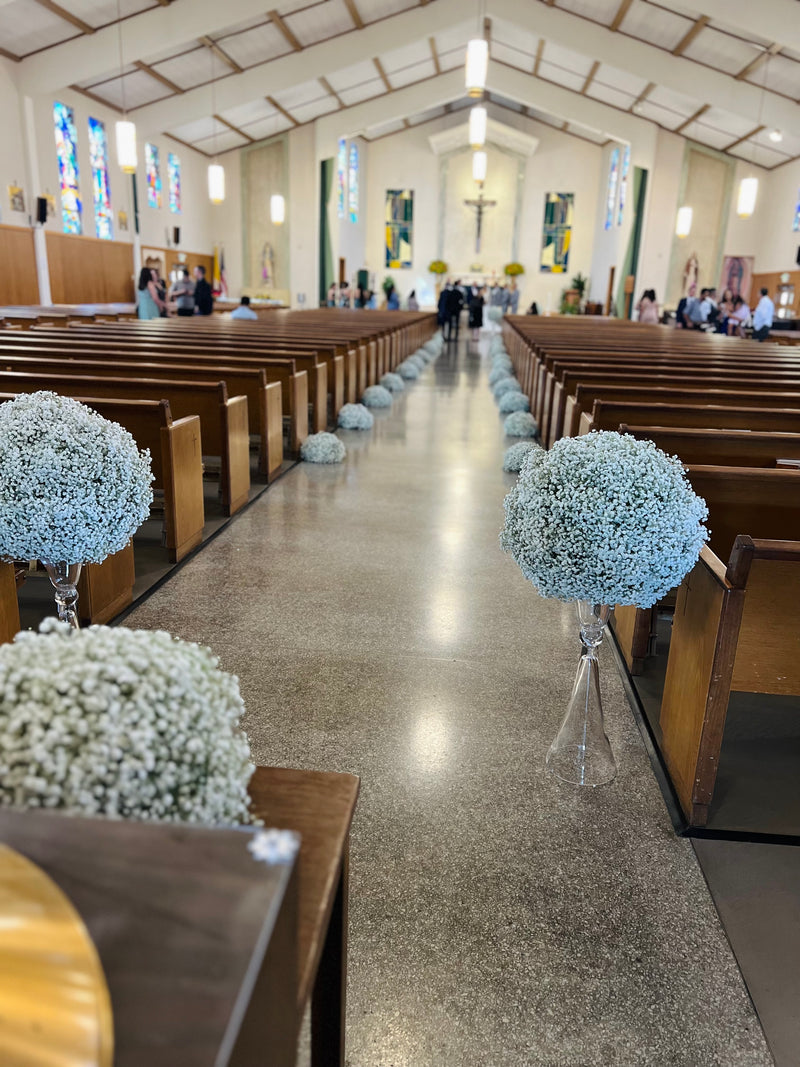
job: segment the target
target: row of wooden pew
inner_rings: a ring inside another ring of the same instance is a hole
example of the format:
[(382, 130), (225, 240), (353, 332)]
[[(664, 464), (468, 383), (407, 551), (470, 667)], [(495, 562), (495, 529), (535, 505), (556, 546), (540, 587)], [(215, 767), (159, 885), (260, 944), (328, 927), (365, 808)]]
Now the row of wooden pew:
[[(594, 430), (618, 430), (652, 441), (684, 462), (690, 482), (708, 504), (710, 539), (693, 571), (661, 609), (674, 603), (672, 632), (656, 739), (689, 826), (705, 826), (712, 803), (730, 693), (800, 695), (797, 642), (789, 612), (800, 591), (800, 351), (787, 347), (610, 320), (572, 321), (509, 317), (504, 322), (505, 342), (546, 444)], [(617, 606), (613, 623), (618, 644), (632, 673), (642, 672), (654, 650), (657, 612)]]
[[(209, 501), (203, 485), (216, 476), (218, 507), (223, 515), (232, 516), (250, 500), (253, 481), (270, 482), (281, 473), (286, 458), (296, 459), (305, 436), (334, 425), (341, 405), (358, 400), (365, 389), (424, 343), (436, 329), (435, 315), (424, 313), (384, 313), (326, 309), (307, 312), (274, 311), (266, 322), (232, 322), (218, 317), (151, 321), (88, 321), (82, 316), (64, 325), (49, 323), (26, 330), (0, 330), (0, 401), (25, 392), (49, 390), (84, 401), (130, 431), (140, 448), (150, 448), (158, 503), (163, 512), (163, 541), (172, 563), (180, 560), (202, 543)], [(134, 579), (133, 551), (130, 547), (98, 566), (85, 567), (79, 602), (83, 621), (106, 622), (131, 602)], [(10, 638), (20, 625), (7, 574), (0, 582), (0, 640)]]

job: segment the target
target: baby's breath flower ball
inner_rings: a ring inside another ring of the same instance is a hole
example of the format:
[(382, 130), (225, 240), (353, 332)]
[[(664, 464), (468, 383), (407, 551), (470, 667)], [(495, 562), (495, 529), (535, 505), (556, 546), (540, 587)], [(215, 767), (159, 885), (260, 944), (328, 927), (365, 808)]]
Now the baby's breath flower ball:
[(140, 452), (133, 437), (123, 427), (104, 418), (83, 403), (48, 392), (37, 392), (0, 404), (0, 558), (37, 559), (49, 563), (97, 563), (123, 548), (150, 513), (152, 476), (149, 451)]
[(213, 825), (229, 825), (249, 822), (247, 786), (253, 771), (247, 738), (238, 726), (244, 709), (237, 678), (220, 670), (217, 660), (207, 648), (175, 639), (167, 633), (96, 625), (80, 631), (48, 618), (37, 633), (24, 631), (0, 650), (0, 807), (58, 809), (74, 814)]
[(578, 599), (601, 603), (649, 607), (680, 583), (693, 566), (708, 535), (702, 523), (709, 515), (704, 501), (694, 493), (679, 460), (660, 451), (653, 443), (610, 431), (559, 440), (549, 451), (532, 449), (523, 463), (517, 483), (504, 500), (506, 518), (500, 541), (542, 596), (566, 601)]
[(392, 372), (387, 372), (380, 378), (380, 384), (392, 393), (404, 392), (405, 388), (404, 381), (400, 375)]
[(390, 391), (381, 385), (368, 386), (362, 397), (362, 402), (366, 407), (379, 408), (390, 408), (392, 405), (392, 395)]
[(416, 380), (419, 376), (420, 372), (418, 366), (408, 360), (406, 360), (397, 366), (397, 374), (405, 380)]
[(542, 447), (535, 442), (530, 440), (524, 440), (512, 445), (505, 451), (503, 461), (503, 470), (512, 473), (519, 472), (528, 454), (532, 450), (539, 449)]
[(498, 401), (506, 392), (521, 392), (521, 386), (518, 380), (514, 377), (507, 377), (496, 383), (493, 388), (493, 394)]
[(535, 437), (538, 432), (538, 426), (533, 416), (526, 412), (519, 412), (510, 413), (504, 421), (504, 432), (506, 436), (517, 437)]
[(306, 462), (321, 464), (336, 464), (342, 462), (346, 455), (346, 449), (344, 443), (334, 434), (326, 432), (320, 432), (308, 436), (302, 443), (300, 451), (301, 459)]
[(427, 360), (418, 354), (415, 353), (406, 359), (406, 363), (409, 363), (417, 367), (420, 372), (424, 370), (427, 365)]
[(357, 404), (347, 403), (340, 409), (338, 419), (338, 424), (342, 429), (363, 430), (371, 429), (374, 423), (374, 417), (367, 407), (362, 404)]
[(500, 396), (499, 403), (499, 412), (502, 414), (507, 414), (518, 411), (526, 412), (530, 410), (530, 403), (528, 397), (518, 391), (508, 391)]
[(513, 377), (513, 372), (510, 365), (508, 367), (504, 366), (497, 366), (490, 372), (488, 380), (490, 387), (493, 387), (498, 384), (501, 380)]

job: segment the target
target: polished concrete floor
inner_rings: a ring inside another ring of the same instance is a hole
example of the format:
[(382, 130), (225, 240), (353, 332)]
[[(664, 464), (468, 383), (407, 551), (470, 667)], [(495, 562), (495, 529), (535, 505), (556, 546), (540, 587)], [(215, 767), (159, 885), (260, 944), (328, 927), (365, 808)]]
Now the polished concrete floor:
[(342, 467), (299, 466), (290, 472), (127, 619), (127, 625), (162, 628), (213, 647), (225, 668), (238, 673), (248, 711), (245, 723), (257, 762), (351, 771), (363, 779), (352, 842), (348, 1063), (353, 1067), (643, 1067), (735, 1067), (773, 1062), (689, 842), (675, 837), (609, 651), (603, 654), (602, 669), (609, 733), (620, 768), (615, 783), (590, 792), (564, 786), (545, 773), (544, 759), (569, 695), (578, 647), (572, 609), (538, 597), (498, 546), (503, 499), (513, 477), (502, 473), (503, 428), (487, 384), (487, 358), (464, 343), (442, 356), (366, 434), (342, 432), (350, 453)]

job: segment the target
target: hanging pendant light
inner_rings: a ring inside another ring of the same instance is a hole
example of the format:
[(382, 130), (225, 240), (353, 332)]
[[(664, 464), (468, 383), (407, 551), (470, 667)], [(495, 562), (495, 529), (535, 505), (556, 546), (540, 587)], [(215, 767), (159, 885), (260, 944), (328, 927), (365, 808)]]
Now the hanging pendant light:
[(115, 134), (118, 164), (123, 173), (132, 174), (136, 172), (138, 162), (135, 124), (127, 118), (125, 103), (124, 68), (121, 21), (120, 0), (117, 0), (117, 14), (118, 42), (120, 73), (120, 87), (123, 118), (115, 123)]
[(270, 199), (270, 214), (271, 222), (275, 225), (282, 225), (285, 220), (285, 200), (283, 196), (279, 194), (273, 194)]
[(680, 238), (685, 238), (690, 234), (691, 230), (693, 211), (690, 206), (683, 206), (678, 209), (676, 225), (676, 235)]
[(224, 201), (225, 197), (225, 174), (223, 166), (215, 162), (209, 165), (208, 170), (208, 195), (212, 203), (218, 204)]
[(781, 143), (783, 139), (783, 135), (781, 131), (777, 129), (770, 130), (769, 137), (770, 141), (774, 143)]
[(478, 149), (483, 147), (486, 141), (487, 123), (487, 112), (485, 107), (480, 105), (474, 107), (470, 110), (469, 121), (469, 136), (470, 146), (474, 149)]
[(486, 83), (488, 64), (488, 42), (482, 38), (473, 38), (468, 43), (466, 57), (465, 82), (467, 94), (471, 97), (480, 97), (486, 88)]
[(472, 168), (473, 180), (480, 184), (486, 180), (487, 172), (487, 153), (484, 151), (476, 151), (473, 155)]

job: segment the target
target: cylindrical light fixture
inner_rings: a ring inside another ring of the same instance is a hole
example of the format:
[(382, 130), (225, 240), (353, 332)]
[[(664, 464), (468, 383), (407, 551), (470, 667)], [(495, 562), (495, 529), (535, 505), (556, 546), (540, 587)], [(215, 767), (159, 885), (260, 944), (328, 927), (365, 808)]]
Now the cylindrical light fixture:
[(273, 194), (270, 199), (270, 214), (271, 222), (275, 225), (283, 225), (285, 218), (285, 201), (283, 196), (279, 194)]
[(485, 89), (488, 64), (488, 42), (482, 38), (473, 38), (468, 43), (466, 57), (465, 81), (467, 94), (472, 97), (480, 97)]
[(215, 163), (208, 166), (208, 190), (209, 198), (212, 203), (218, 204), (224, 201), (225, 197), (225, 176), (224, 167), (219, 164)]
[(136, 172), (138, 162), (137, 155), (136, 128), (133, 122), (126, 120), (116, 121), (115, 129), (118, 165), (124, 173), (132, 174)]
[(742, 218), (750, 217), (753, 214), (756, 202), (758, 190), (758, 178), (754, 177), (743, 178), (740, 183), (737, 202), (737, 215)]
[(487, 123), (487, 112), (485, 107), (479, 105), (474, 107), (470, 110), (469, 121), (469, 134), (470, 146), (474, 149), (478, 149), (483, 147), (486, 141)]
[(486, 179), (487, 171), (487, 153), (484, 151), (476, 151), (473, 155), (472, 171), (474, 180), (479, 183), (483, 183)]
[(683, 206), (678, 209), (676, 227), (676, 235), (680, 238), (684, 238), (688, 236), (691, 231), (693, 209), (689, 206)]

